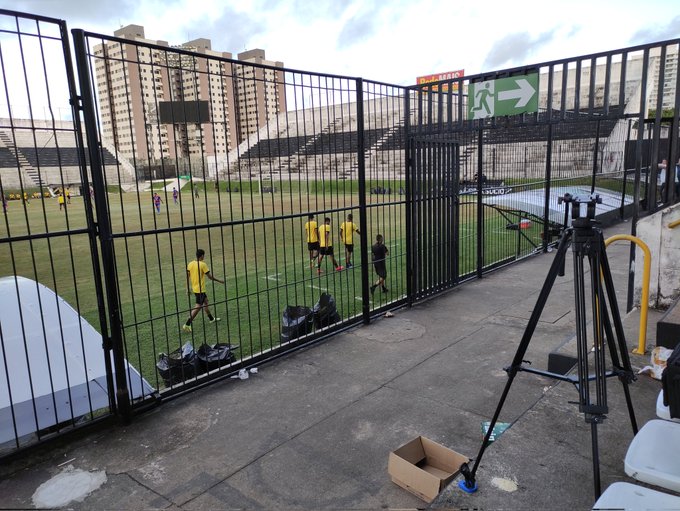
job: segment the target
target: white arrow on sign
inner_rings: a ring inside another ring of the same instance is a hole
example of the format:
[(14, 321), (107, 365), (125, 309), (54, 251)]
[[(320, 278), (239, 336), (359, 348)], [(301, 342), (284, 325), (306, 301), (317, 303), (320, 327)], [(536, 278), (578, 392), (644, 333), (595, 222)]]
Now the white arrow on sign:
[(499, 91), (498, 96), (499, 101), (507, 100), (518, 99), (515, 108), (520, 108), (526, 106), (530, 99), (532, 98), (536, 91), (528, 81), (522, 78), (517, 80), (516, 83), (520, 88), (506, 91)]

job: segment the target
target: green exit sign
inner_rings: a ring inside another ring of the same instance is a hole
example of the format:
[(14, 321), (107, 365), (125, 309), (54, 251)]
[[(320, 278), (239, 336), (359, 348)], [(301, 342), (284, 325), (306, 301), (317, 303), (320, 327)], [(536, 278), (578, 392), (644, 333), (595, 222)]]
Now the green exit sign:
[(467, 113), (470, 120), (538, 112), (538, 89), (539, 77), (538, 73), (524, 75), (506, 78), (502, 78), (469, 84), (468, 89), (468, 102)]

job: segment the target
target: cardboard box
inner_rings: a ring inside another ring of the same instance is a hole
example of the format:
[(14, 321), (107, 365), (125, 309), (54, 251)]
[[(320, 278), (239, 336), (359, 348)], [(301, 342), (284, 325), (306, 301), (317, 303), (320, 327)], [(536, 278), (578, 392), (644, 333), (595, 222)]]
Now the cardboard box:
[(468, 458), (425, 437), (420, 436), (390, 453), (388, 463), (388, 473), (391, 477), (392, 481), (427, 502), (431, 502), (447, 484), (455, 478), (459, 471), (462, 464), (468, 462)]

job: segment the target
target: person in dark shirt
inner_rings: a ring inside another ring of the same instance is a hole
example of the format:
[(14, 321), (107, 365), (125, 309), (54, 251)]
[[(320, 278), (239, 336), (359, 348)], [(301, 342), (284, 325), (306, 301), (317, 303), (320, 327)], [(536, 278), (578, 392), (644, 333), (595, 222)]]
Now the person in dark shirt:
[(383, 293), (388, 292), (385, 282), (387, 276), (385, 259), (389, 249), (383, 244), (383, 235), (379, 234), (376, 237), (376, 242), (372, 247), (372, 259), (375, 271), (379, 278), (370, 288), (372, 295), (377, 287), (381, 287)]

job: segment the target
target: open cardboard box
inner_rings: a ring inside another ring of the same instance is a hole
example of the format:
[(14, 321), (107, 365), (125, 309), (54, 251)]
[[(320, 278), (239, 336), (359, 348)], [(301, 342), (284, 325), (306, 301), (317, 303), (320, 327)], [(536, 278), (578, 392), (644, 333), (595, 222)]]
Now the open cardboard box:
[(468, 458), (425, 437), (420, 436), (390, 453), (388, 463), (388, 473), (391, 477), (392, 481), (427, 502), (431, 502), (439, 493), (458, 473), (462, 464), (468, 462)]

